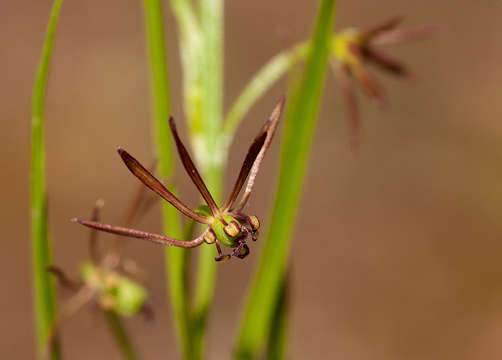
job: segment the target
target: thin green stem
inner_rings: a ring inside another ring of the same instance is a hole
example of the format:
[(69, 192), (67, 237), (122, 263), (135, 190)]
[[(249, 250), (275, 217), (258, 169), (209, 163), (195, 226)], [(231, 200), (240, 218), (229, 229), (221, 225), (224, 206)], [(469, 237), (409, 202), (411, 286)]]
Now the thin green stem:
[(135, 360), (139, 359), (131, 341), (118, 315), (113, 311), (104, 311), (105, 318), (106, 318), (109, 329), (115, 340), (118, 347), (123, 358), (127, 360)]
[[(158, 0), (144, 0), (144, 8), (150, 71), (153, 102), (154, 133), (156, 153), (159, 163), (159, 175), (164, 179), (170, 179), (173, 173), (174, 165), (172, 146), (168, 121), (170, 110), (168, 80), (168, 71), (165, 46), (163, 12), (162, 1)], [(166, 276), (168, 280), (168, 287), (175, 320), (178, 337), (183, 349), (189, 347), (187, 308), (188, 301), (187, 296), (187, 262), (186, 249), (171, 247), (165, 249), (166, 267)], [(163, 202), (162, 211), (163, 215), (164, 231), (167, 235), (177, 238), (182, 236), (179, 212), (168, 203)], [(170, 190), (174, 192), (174, 187), (170, 186)]]
[(202, 107), (201, 97), (202, 90), (201, 79), (202, 65), (201, 67), (202, 55), (202, 36), (198, 22), (194, 12), (191, 0), (171, 0), (171, 6), (177, 21), (180, 34), (180, 49), (183, 71), (183, 90), (184, 108), (187, 122), (189, 126), (191, 134), (196, 134), (202, 132)]
[[(192, 132), (192, 142), (197, 161), (202, 170), (206, 183), (214, 198), (217, 202), (221, 202), (221, 194), (223, 165), (226, 158), (220, 137), (223, 100), (223, 22), (224, 16), (223, 0), (199, 0), (199, 10), (200, 26), (202, 37), (202, 53), (200, 65), (201, 97), (201, 109), (202, 119), (200, 132)], [(213, 247), (204, 247), (200, 248), (197, 279), (193, 304), (193, 335), (194, 359), (201, 359), (204, 351), (204, 337), (209, 309), (212, 301), (216, 274), (216, 267)]]
[(235, 355), (236, 359), (254, 359), (262, 347), (270, 329), (273, 310), (280, 292), (281, 281), (285, 273), (290, 249), (290, 244), (305, 176), (319, 108), (329, 51), (336, 0), (322, 0), (318, 11), (316, 28), (313, 35), (305, 69), (298, 85), (293, 88), (289, 97), (284, 130), (279, 180), (274, 209), (269, 222), (270, 226), (258, 267), (249, 295), (240, 330)]
[[(43, 357), (52, 323), (55, 319), (56, 305), (56, 298), (54, 285), (49, 273), (45, 269), (51, 262), (51, 245), (47, 227), (46, 189), (45, 180), (45, 149), (44, 126), (44, 104), (46, 92), (48, 74), (57, 24), (62, 2), (62, 0), (56, 0), (53, 4), (49, 21), (44, 45), (32, 93), (31, 164), (31, 227), (32, 249), (33, 272), (35, 299), (35, 312), (37, 347), (38, 357)], [(52, 359), (59, 359), (59, 347), (55, 346), (52, 353)]]
[(226, 138), (230, 140), (244, 117), (257, 100), (281, 77), (300, 61), (304, 60), (308, 52), (308, 43), (301, 43), (290, 49), (278, 54), (268, 61), (253, 77), (235, 101), (229, 111), (224, 122), (223, 133)]

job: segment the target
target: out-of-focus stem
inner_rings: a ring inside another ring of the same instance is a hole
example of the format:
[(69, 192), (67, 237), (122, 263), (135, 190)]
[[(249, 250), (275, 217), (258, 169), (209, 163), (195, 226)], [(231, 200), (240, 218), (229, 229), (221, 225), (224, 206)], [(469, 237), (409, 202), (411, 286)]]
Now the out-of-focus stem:
[[(221, 193), (223, 165), (226, 158), (225, 149), (220, 139), (223, 99), (223, 23), (224, 15), (223, 0), (199, 0), (200, 25), (202, 42), (202, 54), (200, 66), (201, 96), (201, 107), (202, 119), (200, 133), (191, 133), (196, 158), (202, 170), (207, 185), (217, 203), (221, 202)], [(209, 309), (212, 301), (216, 274), (216, 267), (213, 247), (200, 247), (197, 280), (195, 287), (195, 294), (193, 304), (193, 337), (194, 359), (201, 359), (204, 351), (204, 337)]]
[(139, 359), (134, 348), (132, 343), (118, 315), (113, 311), (109, 310), (104, 312), (105, 318), (106, 318), (109, 329), (114, 338), (123, 358), (127, 360), (135, 360)]
[[(37, 345), (37, 356), (42, 359), (55, 316), (56, 308), (56, 299), (53, 281), (45, 267), (51, 263), (51, 245), (47, 227), (46, 191), (45, 184), (45, 148), (44, 125), (44, 105), (48, 75), (56, 28), (61, 7), (63, 0), (54, 0), (49, 21), (44, 45), (33, 89), (32, 98), (31, 151), (31, 230), (35, 312), (36, 331)], [(57, 339), (53, 348), (52, 359), (59, 359), (59, 349)]]
[(282, 281), (286, 271), (290, 248), (290, 244), (295, 225), (297, 212), (307, 169), (308, 160), (315, 129), (329, 53), (331, 36), (336, 0), (321, 0), (316, 23), (305, 68), (299, 82), (293, 86), (288, 102), (285, 119), (279, 179), (273, 212), (269, 222), (270, 226), (268, 232), (242, 320), (235, 355), (236, 359), (254, 359), (261, 349), (270, 330), (273, 310), (279, 296)]
[(304, 60), (308, 52), (308, 43), (301, 43), (292, 48), (276, 55), (267, 62), (253, 77), (235, 101), (225, 118), (223, 133), (225, 137), (229, 142), (243, 118), (258, 99), (265, 94), (268, 89), (281, 77), (300, 61)]
[(279, 295), (274, 310), (271, 328), (269, 334), (267, 348), (267, 360), (281, 360), (286, 358), (287, 352), (287, 345), (286, 347), (287, 340), (290, 310), (290, 303), (289, 274), (288, 272), (282, 282)]
[[(168, 121), (170, 110), (168, 82), (168, 71), (165, 46), (162, 0), (144, 0), (144, 8), (150, 71), (153, 102), (154, 135), (156, 152), (159, 165), (159, 176), (165, 180), (170, 179), (173, 173), (174, 163), (171, 139)], [(165, 250), (166, 266), (166, 274), (168, 281), (169, 293), (175, 319), (178, 336), (183, 348), (188, 347), (188, 335), (187, 300), (186, 292), (187, 284), (186, 267), (187, 258), (185, 249), (168, 246)], [(182, 235), (179, 212), (168, 203), (163, 202), (162, 210), (165, 234), (179, 239)], [(173, 192), (175, 191), (172, 185), (168, 188)]]

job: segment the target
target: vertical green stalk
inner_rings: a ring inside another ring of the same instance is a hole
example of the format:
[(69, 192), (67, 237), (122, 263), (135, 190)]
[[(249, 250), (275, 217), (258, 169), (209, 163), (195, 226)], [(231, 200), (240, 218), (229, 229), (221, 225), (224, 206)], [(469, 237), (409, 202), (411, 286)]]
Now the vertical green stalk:
[[(35, 296), (35, 314), (38, 357), (42, 357), (45, 349), (52, 322), (54, 321), (56, 308), (55, 289), (51, 278), (45, 267), (51, 263), (51, 246), (47, 226), (46, 190), (45, 183), (45, 149), (44, 126), (44, 103), (46, 91), (48, 74), (55, 35), (62, 0), (56, 0), (53, 4), (49, 21), (44, 45), (32, 93), (31, 172), (31, 226), (33, 273)], [(59, 347), (55, 345), (52, 359), (59, 359)]]
[(278, 360), (285, 359), (287, 354), (287, 348), (286, 344), (288, 332), (289, 318), (288, 320), (290, 305), (289, 273), (286, 273), (285, 277), (282, 279), (278, 297), (273, 312), (273, 317), (271, 322), (271, 326), (268, 339), (266, 360)]
[(269, 229), (254, 281), (252, 285), (247, 304), (242, 321), (235, 354), (236, 359), (254, 359), (264, 343), (270, 328), (274, 305), (278, 298), (289, 255), (290, 243), (294, 227), (316, 123), (321, 97), (328, 57), (336, 0), (322, 0), (317, 17), (317, 23), (311, 41), (311, 48), (301, 80), (292, 90), (288, 102), (283, 139), (279, 180), (274, 209), (269, 224)]
[[(201, 97), (202, 121), (200, 134), (192, 134), (195, 155), (204, 174), (204, 179), (216, 202), (221, 202), (222, 196), (222, 179), (223, 165), (226, 158), (226, 149), (220, 140), (220, 134), (222, 117), (223, 87), (223, 0), (200, 0), (199, 4), (200, 24), (203, 54), (201, 62)], [(214, 248), (207, 246), (200, 247), (198, 272), (193, 305), (193, 337), (194, 359), (202, 358), (204, 346), (204, 336), (208, 313), (213, 296), (216, 271), (216, 265), (214, 259)]]
[(118, 315), (113, 311), (103, 311), (106, 318), (110, 331), (112, 334), (122, 355), (123, 359), (130, 360), (134, 360), (139, 359), (135, 351), (127, 333)]
[[(170, 111), (168, 80), (168, 72), (165, 45), (162, 0), (144, 0), (144, 7), (150, 70), (153, 102), (153, 109), (155, 144), (156, 152), (159, 164), (159, 174), (164, 180), (172, 177), (174, 165), (171, 140), (168, 122)], [(166, 275), (168, 279), (168, 286), (179, 339), (184, 350), (189, 346), (188, 333), (189, 329), (188, 320), (187, 278), (186, 274), (187, 266), (186, 250), (181, 248), (167, 247), (165, 251), (166, 263)], [(175, 208), (164, 201), (162, 209), (163, 214), (164, 232), (168, 235), (179, 239), (182, 234), (179, 214)], [(170, 186), (170, 190), (174, 192), (174, 187)]]

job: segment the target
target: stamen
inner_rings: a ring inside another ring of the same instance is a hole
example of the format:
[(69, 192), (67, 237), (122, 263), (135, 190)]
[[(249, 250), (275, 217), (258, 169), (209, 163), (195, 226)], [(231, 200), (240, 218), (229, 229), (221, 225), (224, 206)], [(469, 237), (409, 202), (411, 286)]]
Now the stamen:
[(216, 236), (213, 230), (211, 229), (210, 228), (204, 236), (204, 241), (209, 244), (213, 244), (216, 240)]
[(247, 221), (251, 226), (254, 231), (258, 230), (260, 226), (260, 223), (257, 217), (255, 216), (248, 216), (247, 219)]
[(231, 221), (229, 224), (224, 227), (224, 230), (227, 235), (231, 237), (236, 237), (241, 231), (240, 227), (237, 223), (236, 221)]
[(249, 248), (245, 243), (241, 250), (238, 256), (237, 257), (241, 259), (245, 258), (250, 252)]

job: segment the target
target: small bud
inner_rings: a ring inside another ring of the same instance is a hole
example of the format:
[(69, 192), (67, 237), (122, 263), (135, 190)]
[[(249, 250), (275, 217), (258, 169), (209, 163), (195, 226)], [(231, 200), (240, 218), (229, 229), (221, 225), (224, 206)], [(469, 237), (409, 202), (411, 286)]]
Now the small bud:
[(216, 236), (213, 230), (211, 228), (204, 236), (204, 241), (209, 244), (213, 244), (216, 240)]
[(260, 225), (260, 223), (257, 217), (255, 216), (248, 216), (247, 219), (248, 222), (251, 226), (253, 230), (253, 231), (257, 231), (259, 229)]
[(240, 234), (241, 230), (240, 231), (240, 226), (235, 221), (231, 221), (229, 224), (224, 227), (224, 230), (227, 235), (231, 237), (235, 237)]

